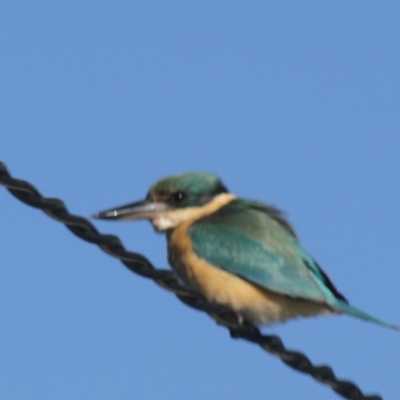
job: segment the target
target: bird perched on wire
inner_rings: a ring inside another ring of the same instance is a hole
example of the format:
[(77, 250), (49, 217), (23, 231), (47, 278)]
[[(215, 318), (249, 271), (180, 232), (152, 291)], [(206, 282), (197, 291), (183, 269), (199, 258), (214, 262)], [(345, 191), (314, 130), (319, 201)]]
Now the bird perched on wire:
[(347, 314), (394, 329), (398, 327), (373, 316), (349, 304), (345, 297), (338, 291), (327, 275), (300, 243), (296, 233), (278, 209), (263, 203), (239, 198), (230, 192), (217, 176), (202, 171), (166, 177), (153, 184), (144, 200), (95, 214), (94, 218), (121, 220), (148, 219), (157, 231), (166, 233), (169, 262), (185, 285), (202, 294), (210, 303), (223, 306), (235, 312), (241, 320), (248, 321), (257, 325), (269, 324), (301, 316), (306, 317), (321, 314)]

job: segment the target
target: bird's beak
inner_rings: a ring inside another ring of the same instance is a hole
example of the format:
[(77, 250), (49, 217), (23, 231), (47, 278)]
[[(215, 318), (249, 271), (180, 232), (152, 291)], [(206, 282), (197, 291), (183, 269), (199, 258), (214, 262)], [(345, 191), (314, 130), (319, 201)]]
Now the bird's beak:
[(171, 207), (167, 203), (161, 202), (156, 202), (149, 200), (140, 201), (115, 208), (93, 214), (92, 217), (99, 219), (126, 220), (151, 219), (161, 215), (163, 212), (168, 211)]

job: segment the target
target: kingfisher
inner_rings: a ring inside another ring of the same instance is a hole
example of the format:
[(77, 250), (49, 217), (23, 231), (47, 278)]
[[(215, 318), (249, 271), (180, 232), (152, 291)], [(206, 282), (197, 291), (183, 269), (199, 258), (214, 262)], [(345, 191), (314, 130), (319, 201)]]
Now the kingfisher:
[(281, 211), (270, 205), (256, 201), (240, 198), (230, 192), (220, 179), (213, 174), (205, 172), (193, 172), (163, 178), (154, 183), (143, 200), (97, 213), (92, 216), (99, 219), (122, 220), (148, 219), (157, 231), (166, 234), (168, 249), (168, 261), (180, 280), (188, 287), (204, 296), (208, 302), (233, 311), (240, 321), (248, 321), (258, 326), (281, 322), (298, 317), (307, 317), (322, 314), (346, 314), (393, 329), (399, 328), (351, 305), (336, 288), (328, 276), (301, 244), (296, 233)]

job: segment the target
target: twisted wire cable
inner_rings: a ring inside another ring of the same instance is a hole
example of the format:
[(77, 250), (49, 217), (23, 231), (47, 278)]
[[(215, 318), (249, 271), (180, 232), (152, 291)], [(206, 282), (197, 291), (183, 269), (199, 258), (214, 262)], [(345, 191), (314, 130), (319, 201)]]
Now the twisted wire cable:
[(8, 171), (4, 163), (0, 161), (0, 184), (6, 187), (11, 194), (27, 205), (40, 209), (52, 218), (64, 224), (70, 231), (83, 240), (97, 245), (105, 252), (117, 258), (131, 271), (146, 278), (151, 279), (165, 289), (172, 292), (185, 304), (196, 309), (206, 312), (215, 319), (217, 323), (226, 327), (229, 331), (232, 338), (240, 338), (258, 345), (266, 351), (278, 357), (286, 364), (297, 371), (310, 375), (316, 380), (330, 387), (343, 398), (350, 400), (384, 400), (378, 395), (365, 395), (353, 382), (337, 379), (331, 367), (324, 365), (313, 365), (307, 356), (299, 352), (286, 349), (280, 338), (275, 335), (265, 335), (255, 326), (247, 322), (239, 321), (235, 313), (223, 308), (210, 304), (199, 294), (183, 286), (171, 270), (161, 269), (156, 269), (147, 258), (140, 254), (126, 250), (118, 237), (114, 235), (102, 234), (86, 219), (77, 215), (70, 214), (62, 201), (58, 199), (43, 197), (37, 189), (29, 182), (13, 178)]

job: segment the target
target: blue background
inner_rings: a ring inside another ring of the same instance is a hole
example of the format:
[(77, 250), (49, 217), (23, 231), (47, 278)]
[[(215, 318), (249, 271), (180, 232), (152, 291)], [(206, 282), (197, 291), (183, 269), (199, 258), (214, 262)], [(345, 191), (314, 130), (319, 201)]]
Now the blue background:
[[(0, 159), (6, 162), (13, 175), (31, 181), (44, 195), (63, 199), (71, 212), (88, 216), (93, 212), (142, 198), (153, 181), (167, 174), (203, 169), (219, 174), (231, 191), (241, 196), (266, 201), (287, 211), (303, 242), (353, 304), (392, 322), (400, 323), (399, 221), (400, 141), (400, 6), (398, 2), (354, 1), (207, 2), (122, 1), (2, 1), (0, 7)], [(337, 399), (335, 392), (286, 367), (280, 360), (243, 341), (234, 341), (206, 315), (185, 307), (171, 294), (126, 270), (119, 262), (70, 234), (64, 227), (15, 199), (1, 188), (0, 297), (0, 390), (2, 399), (250, 399)], [(288, 347), (304, 351), (314, 362), (332, 365), (338, 377), (354, 380), (366, 393), (381, 393), (386, 400), (399, 398), (400, 334), (346, 316), (299, 320), (263, 329), (281, 336)], [(167, 266), (165, 238), (154, 234), (149, 223), (114, 223), (94, 221), (100, 231), (118, 234), (129, 249), (146, 254), (159, 268)]]

